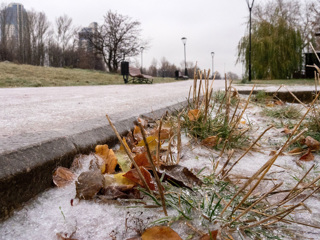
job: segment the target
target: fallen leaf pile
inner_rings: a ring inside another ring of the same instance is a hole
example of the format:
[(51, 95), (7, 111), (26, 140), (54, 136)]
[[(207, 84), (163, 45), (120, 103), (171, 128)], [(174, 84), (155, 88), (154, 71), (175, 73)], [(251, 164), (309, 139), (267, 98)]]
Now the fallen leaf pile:
[[(144, 184), (139, 175), (138, 171), (131, 162), (130, 157), (135, 162), (143, 176), (149, 188), (155, 195), (159, 195), (159, 188), (156, 183), (151, 164), (148, 158), (148, 154), (141, 130), (138, 126), (135, 126), (132, 132), (130, 132), (123, 139), (123, 145), (117, 150), (110, 149), (108, 145), (97, 145), (95, 148), (95, 157), (90, 163), (89, 171), (82, 172), (76, 179), (76, 174), (69, 169), (60, 167), (53, 173), (53, 180), (57, 187), (63, 187), (75, 181), (76, 193), (76, 197), (80, 200), (97, 200), (103, 203), (112, 203), (112, 201), (119, 199), (142, 199), (138, 187), (145, 188)], [(138, 120), (147, 130), (143, 130), (146, 134), (146, 141), (150, 151), (152, 162), (156, 167), (156, 174), (164, 180), (174, 185), (191, 189), (195, 185), (202, 185), (201, 180), (188, 169), (177, 164), (173, 161), (177, 154), (172, 150), (177, 147), (176, 137), (178, 133), (174, 133), (170, 124), (164, 122), (159, 134), (159, 129), (158, 124), (153, 124), (154, 127), (150, 128), (147, 120), (139, 118)], [(145, 231), (138, 239), (182, 239), (170, 227), (156, 226)], [(78, 161), (72, 165), (81, 167)], [(195, 118), (199, 117), (196, 110), (193, 114), (196, 114)], [(126, 153), (125, 148), (129, 150), (129, 155)], [(160, 189), (164, 190), (162, 184)], [(218, 139), (212, 140), (210, 141), (218, 141)], [(169, 157), (172, 161), (167, 161)], [(209, 140), (208, 145), (212, 144)]]

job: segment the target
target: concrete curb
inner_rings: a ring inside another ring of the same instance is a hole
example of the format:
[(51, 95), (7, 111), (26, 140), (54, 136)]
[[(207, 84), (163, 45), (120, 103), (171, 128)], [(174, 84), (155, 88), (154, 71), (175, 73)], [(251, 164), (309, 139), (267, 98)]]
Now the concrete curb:
[[(56, 167), (60, 166), (69, 167), (77, 154), (85, 154), (91, 152), (97, 144), (107, 144), (111, 147), (118, 141), (111, 127), (107, 124), (107, 119), (106, 124), (88, 131), (83, 132), (67, 137), (56, 138), (36, 145), (23, 148), (7, 153), (0, 154), (0, 220), (6, 219), (12, 214), (13, 210), (21, 207), (26, 202), (48, 188), (53, 186), (52, 178), (52, 174)], [(139, 115), (154, 118), (159, 118), (167, 112), (173, 113), (180, 110), (187, 105), (187, 100), (158, 110)], [(134, 127), (135, 116), (130, 118), (113, 123), (121, 135), (125, 134)]]

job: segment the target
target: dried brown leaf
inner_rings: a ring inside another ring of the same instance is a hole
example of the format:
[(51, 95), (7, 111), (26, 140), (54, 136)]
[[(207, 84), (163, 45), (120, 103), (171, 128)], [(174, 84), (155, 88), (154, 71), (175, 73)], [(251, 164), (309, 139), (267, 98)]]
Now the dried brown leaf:
[(165, 226), (153, 226), (155, 227), (148, 228), (142, 235), (142, 240), (182, 240), (182, 238), (173, 230), (169, 227)]
[(179, 165), (169, 166), (163, 166), (163, 164), (160, 168), (160, 173), (159, 171), (158, 175), (163, 175), (161, 174), (165, 173), (163, 178), (165, 182), (166, 181), (174, 182), (175, 184), (180, 186), (182, 187), (186, 187), (192, 189), (194, 185), (201, 185), (202, 181), (188, 169)]
[[(123, 177), (125, 177), (134, 182), (144, 187), (144, 185), (138, 174), (137, 170), (136, 169), (132, 169), (123, 175)], [(139, 167), (141, 172), (143, 175), (146, 181), (146, 182), (151, 190), (155, 190), (155, 186), (151, 175), (144, 167)]]
[(142, 166), (146, 168), (151, 168), (150, 164), (147, 157), (147, 153), (145, 151), (144, 153), (138, 154), (134, 157), (134, 161), (136, 162), (139, 167)]
[(281, 133), (285, 133), (287, 135), (291, 134), (291, 130), (286, 127), (284, 127), (284, 128), (281, 132)]
[(140, 198), (140, 192), (136, 189), (134, 189), (134, 185), (114, 185), (112, 186), (108, 186), (104, 188), (101, 190), (101, 194), (102, 194), (104, 199), (111, 200), (120, 199), (136, 199)]
[(277, 105), (281, 106), (285, 105), (283, 101), (279, 100), (277, 100), (276, 102), (275, 100), (275, 105)]
[(313, 161), (314, 160), (314, 156), (311, 152), (311, 149), (309, 148), (307, 153), (306, 153), (302, 156), (301, 156), (299, 160), (304, 161)]
[[(270, 150), (269, 156), (273, 156), (276, 155), (277, 151), (278, 150), (272, 150), (271, 152)], [(280, 155), (281, 156), (283, 156), (285, 154), (281, 152)]]
[(194, 110), (189, 110), (188, 115), (190, 121), (196, 121), (200, 116), (200, 110), (198, 109), (192, 109)]
[(84, 172), (80, 174), (77, 181), (76, 182), (76, 197), (80, 199), (91, 199), (102, 189), (103, 185), (104, 178), (100, 171), (99, 170), (97, 171), (90, 171)]
[(58, 167), (55, 171), (53, 175), (53, 181), (55, 185), (59, 187), (63, 187), (72, 182), (75, 178), (76, 177), (74, 173), (70, 170), (66, 168), (62, 167)]
[(142, 135), (141, 130), (138, 126), (135, 126), (133, 131), (133, 135), (134, 139), (138, 142), (142, 140), (143, 139)]
[(316, 151), (320, 149), (320, 142), (319, 142), (313, 138), (309, 136), (308, 135), (305, 139), (305, 145), (306, 145), (312, 150), (316, 150)]
[(288, 152), (290, 154), (297, 154), (302, 153), (303, 149), (299, 147), (297, 147)]
[(202, 140), (201, 144), (210, 148), (215, 147), (218, 143), (219, 145), (220, 140), (219, 142), (220, 138), (217, 136), (211, 136), (207, 138), (203, 140)]

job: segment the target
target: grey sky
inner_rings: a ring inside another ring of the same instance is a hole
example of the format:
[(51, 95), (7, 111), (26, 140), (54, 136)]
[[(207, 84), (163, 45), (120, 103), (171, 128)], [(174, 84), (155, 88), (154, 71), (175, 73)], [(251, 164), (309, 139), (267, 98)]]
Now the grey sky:
[[(54, 23), (56, 17), (66, 14), (73, 19), (74, 25), (85, 27), (94, 22), (102, 23), (103, 17), (109, 10), (116, 11), (121, 14), (130, 16), (131, 18), (141, 22), (142, 34), (143, 39), (150, 40), (150, 48), (143, 53), (143, 63), (144, 67), (148, 67), (154, 57), (159, 62), (163, 56), (170, 62), (179, 66), (184, 59), (183, 45), (181, 38), (186, 36), (187, 61), (198, 62), (198, 66), (202, 69), (206, 69), (211, 68), (212, 64), (211, 52), (215, 51), (214, 64), (214, 69), (222, 73), (230, 71), (242, 75), (242, 64), (235, 65), (237, 50), (237, 45), (240, 39), (245, 34), (246, 22), (249, 13), (245, 0), (89, 0), (17, 0), (16, 2), (23, 4), (28, 11), (32, 9), (45, 12), (51, 22)], [(140, 63), (140, 56), (137, 58)]]

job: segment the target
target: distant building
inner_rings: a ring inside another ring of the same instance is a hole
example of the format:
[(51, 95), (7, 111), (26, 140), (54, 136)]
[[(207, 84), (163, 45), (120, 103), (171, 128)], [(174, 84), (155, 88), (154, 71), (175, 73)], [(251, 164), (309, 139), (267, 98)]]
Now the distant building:
[(13, 38), (15, 38), (18, 42), (22, 41), (24, 32), (24, 27), (26, 26), (27, 20), (27, 15), (26, 10), (25, 10), (23, 5), (19, 3), (10, 3), (8, 6), (7, 11), (7, 15), (6, 24), (8, 27), (8, 37), (12, 39)]
[(89, 27), (82, 28), (80, 32), (78, 33), (79, 39), (79, 50), (80, 48), (79, 67), (82, 68), (86, 68), (100, 70), (105, 70), (106, 68), (104, 63), (102, 59), (102, 54), (98, 53), (94, 45), (97, 41), (95, 34), (97, 33), (98, 29), (98, 25), (95, 21), (88, 26)]
[(94, 52), (94, 50), (93, 43), (88, 39), (92, 39), (94, 38), (94, 34), (97, 32), (98, 24), (95, 22), (92, 23), (88, 26), (90, 27), (82, 28), (81, 31), (78, 33), (79, 37), (79, 47), (84, 50), (88, 52)]

